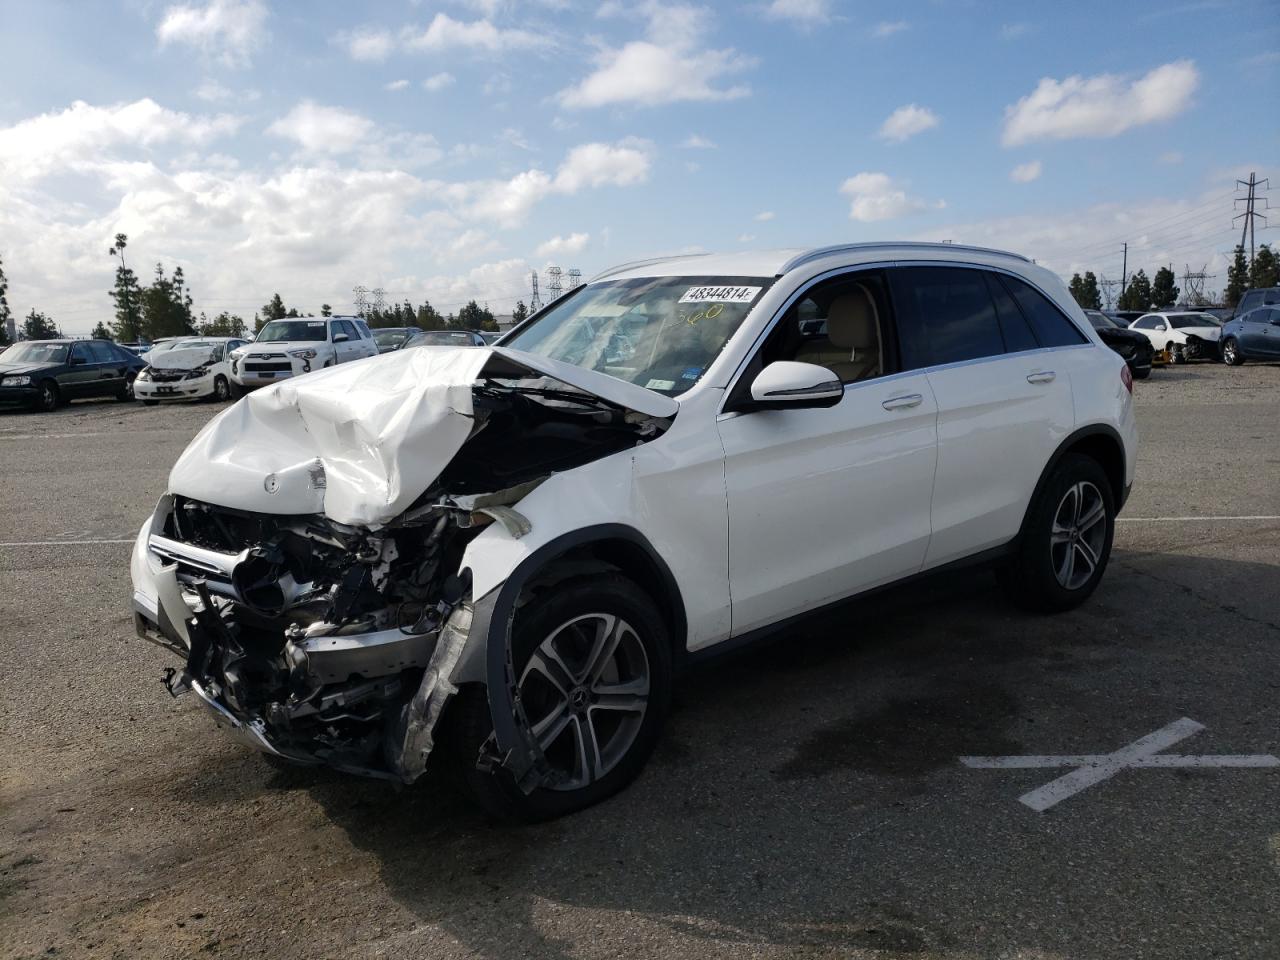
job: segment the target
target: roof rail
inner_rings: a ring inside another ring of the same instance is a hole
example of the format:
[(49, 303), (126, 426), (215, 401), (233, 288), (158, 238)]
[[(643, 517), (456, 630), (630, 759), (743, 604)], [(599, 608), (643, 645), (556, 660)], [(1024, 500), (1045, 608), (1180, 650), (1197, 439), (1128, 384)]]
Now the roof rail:
[(588, 279), (588, 284), (629, 270), (692, 257), (711, 255), (708, 253), (689, 253), (656, 257), (625, 262), (609, 268)]
[(797, 255), (785, 263), (779, 270), (778, 275), (781, 276), (802, 265), (828, 256), (846, 252), (886, 247), (922, 249), (939, 249), (963, 251), (1004, 256), (1028, 263), (1033, 261), (1021, 255), (991, 248), (949, 243), (909, 241), (900, 242), (867, 242), (835, 245), (816, 248)]

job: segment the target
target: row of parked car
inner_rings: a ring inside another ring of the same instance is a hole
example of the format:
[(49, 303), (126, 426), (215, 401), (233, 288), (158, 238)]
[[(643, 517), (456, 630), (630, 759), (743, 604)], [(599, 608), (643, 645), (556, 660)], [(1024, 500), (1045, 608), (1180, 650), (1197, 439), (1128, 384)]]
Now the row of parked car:
[(256, 338), (188, 336), (161, 339), (149, 344), (118, 344), (104, 340), (49, 340), (20, 342), (0, 354), (0, 404), (15, 404), (48, 412), (73, 399), (111, 397), (154, 405), (166, 400), (209, 400), (223, 402), (243, 395), (251, 389), (314, 370), (399, 349), (431, 345), (484, 346), (487, 342), (481, 333), (464, 330), (425, 331), (415, 328), (370, 329), (361, 317), (279, 319), (266, 324)]

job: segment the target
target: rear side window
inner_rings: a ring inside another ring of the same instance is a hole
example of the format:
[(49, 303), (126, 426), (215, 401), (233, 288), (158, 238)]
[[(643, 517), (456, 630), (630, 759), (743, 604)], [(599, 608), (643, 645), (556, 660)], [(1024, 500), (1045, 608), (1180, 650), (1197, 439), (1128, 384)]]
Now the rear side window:
[(372, 333), (365, 321), (358, 319), (353, 321), (359, 336), (363, 339), (372, 339)]
[(110, 346), (104, 342), (92, 341), (87, 344), (93, 362), (104, 363), (112, 363), (116, 361)]
[(1086, 338), (1064, 313), (1046, 297), (1028, 284), (1014, 277), (1004, 276), (1000, 280), (1007, 286), (1034, 330), (1037, 338), (1043, 347), (1069, 346), (1087, 343)]
[(996, 309), (1007, 352), (1012, 353), (1028, 350), (1037, 349), (1040, 345), (1027, 320), (997, 276), (986, 272), (987, 285)]
[(982, 271), (965, 268), (941, 267), (905, 267), (890, 271), (895, 302), (899, 318), (900, 343), (904, 370), (1001, 355), (1005, 349), (997, 314)]

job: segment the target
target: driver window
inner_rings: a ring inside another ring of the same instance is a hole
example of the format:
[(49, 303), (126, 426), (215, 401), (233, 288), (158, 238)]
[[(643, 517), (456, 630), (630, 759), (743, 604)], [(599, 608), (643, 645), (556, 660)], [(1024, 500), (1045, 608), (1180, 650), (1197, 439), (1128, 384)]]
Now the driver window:
[(92, 362), (86, 344), (82, 343), (76, 343), (72, 345), (70, 353), (70, 359), (74, 361), (77, 360), (86, 363)]
[(779, 360), (791, 360), (823, 366), (833, 371), (843, 383), (855, 383), (881, 376), (886, 370), (884, 331), (888, 313), (884, 285), (878, 273), (835, 278), (814, 286), (784, 314), (762, 349), (762, 365)]

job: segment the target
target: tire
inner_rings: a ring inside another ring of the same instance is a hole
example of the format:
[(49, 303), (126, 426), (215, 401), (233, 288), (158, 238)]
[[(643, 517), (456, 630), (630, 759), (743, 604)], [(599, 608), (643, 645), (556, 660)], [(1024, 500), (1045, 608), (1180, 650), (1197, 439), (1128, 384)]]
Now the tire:
[(1170, 356), (1170, 363), (1178, 365), (1185, 363), (1186, 359), (1182, 345), (1175, 344), (1171, 342), (1166, 345), (1166, 349)]
[(143, 405), (150, 407), (159, 405), (159, 401), (152, 399), (146, 399), (142, 400)]
[[(654, 749), (669, 707), (671, 692), (671, 641), (665, 624), (651, 599), (634, 583), (618, 575), (601, 575), (559, 585), (520, 608), (513, 630), (513, 661), (520, 680), (521, 696), (531, 727), (544, 729), (545, 760), (563, 777), (560, 785), (523, 793), (506, 769), (488, 773), (476, 769), (476, 758), (493, 729), (486, 687), (474, 683), (461, 689), (452, 706), (450, 743), (465, 787), (488, 813), (504, 821), (537, 822), (564, 816), (603, 801), (629, 784), (639, 773)], [(598, 665), (594, 682), (589, 679), (590, 657), (578, 656), (599, 641), (600, 628), (613, 622), (608, 636), (617, 637), (612, 655)], [(599, 765), (591, 771), (572, 759), (589, 736)], [(580, 682), (565, 697), (547, 677), (562, 671)], [(600, 690), (613, 689), (621, 710), (598, 706)]]
[(248, 391), (242, 386), (232, 381), (228, 385), (230, 400), (237, 401), (247, 395)]
[[(1069, 452), (1057, 463), (1029, 511), (1016, 553), (999, 571), (1001, 583), (1014, 604), (1039, 612), (1061, 612), (1075, 607), (1087, 600), (1099, 583), (1107, 565), (1114, 537), (1115, 517), (1114, 495), (1104, 469), (1090, 456)], [(1102, 516), (1089, 523), (1097, 504), (1102, 504)], [(1076, 513), (1080, 504), (1084, 509), (1083, 516)]]
[(116, 399), (122, 402), (131, 402), (134, 398), (134, 393), (133, 388), (134, 380), (134, 376), (129, 376), (126, 381), (125, 385), (117, 395)]
[(63, 403), (57, 383), (51, 380), (45, 380), (40, 383), (36, 401), (34, 407), (37, 411), (47, 413), (55, 411)]
[(1238, 366), (1244, 363), (1245, 358), (1239, 348), (1237, 340), (1233, 337), (1229, 337), (1223, 343), (1221, 353), (1223, 362), (1229, 365)]
[(211, 400), (216, 403), (226, 403), (232, 396), (229, 382), (224, 376), (219, 374), (215, 377), (214, 386), (214, 390), (210, 397)]

